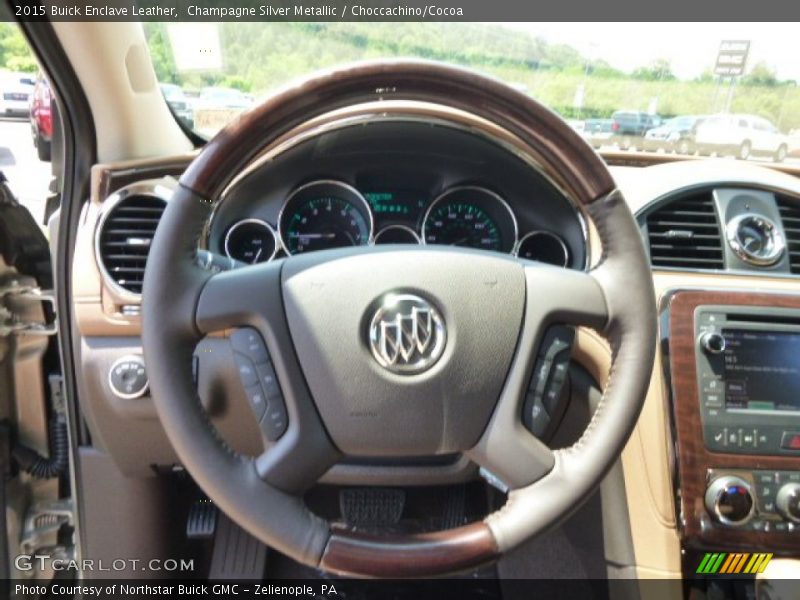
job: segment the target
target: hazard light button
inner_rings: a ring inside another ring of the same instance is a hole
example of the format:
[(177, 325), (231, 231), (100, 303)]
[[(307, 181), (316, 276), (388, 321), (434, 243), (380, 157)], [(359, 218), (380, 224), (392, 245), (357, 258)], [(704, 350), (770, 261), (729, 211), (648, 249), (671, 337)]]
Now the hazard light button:
[(785, 450), (791, 450), (795, 451), (800, 452), (800, 432), (783, 432), (781, 443), (781, 448)]

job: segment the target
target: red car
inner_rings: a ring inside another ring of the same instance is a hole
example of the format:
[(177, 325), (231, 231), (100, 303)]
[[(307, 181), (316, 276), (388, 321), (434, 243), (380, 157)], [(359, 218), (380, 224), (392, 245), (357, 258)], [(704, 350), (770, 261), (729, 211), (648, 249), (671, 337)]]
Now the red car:
[(46, 78), (40, 73), (37, 78), (31, 99), (30, 114), (31, 134), (40, 160), (48, 162), (51, 158), (51, 144), (53, 131), (52, 112), (52, 103), (53, 99), (51, 89)]

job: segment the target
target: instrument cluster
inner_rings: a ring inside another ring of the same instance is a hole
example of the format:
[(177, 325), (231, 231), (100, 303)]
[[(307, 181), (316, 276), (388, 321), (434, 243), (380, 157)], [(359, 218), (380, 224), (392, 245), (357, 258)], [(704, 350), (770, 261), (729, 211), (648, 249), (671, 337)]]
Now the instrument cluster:
[(586, 228), (580, 211), (535, 167), (497, 142), (465, 129), (418, 120), (381, 120), (326, 130), (320, 134), (299, 138), (244, 172), (224, 195), (208, 229), (207, 249), (250, 264), (282, 257), (342, 247), (392, 244), (447, 245), (508, 254), (564, 267), (583, 269), (586, 261)]
[(421, 191), (393, 189), (369, 190), (361, 191), (349, 184), (335, 179), (319, 179), (301, 185), (293, 190), (286, 199), (274, 225), (264, 220), (249, 217), (237, 221), (228, 227), (224, 239), (224, 251), (227, 256), (248, 263), (266, 262), (281, 254), (290, 255), (335, 248), (381, 244), (412, 244), (457, 246), (511, 254), (524, 258), (564, 267), (570, 264), (570, 254), (567, 244), (557, 233), (544, 230), (531, 230), (521, 235), (517, 217), (508, 202), (497, 192), (478, 184), (453, 185), (429, 201)]

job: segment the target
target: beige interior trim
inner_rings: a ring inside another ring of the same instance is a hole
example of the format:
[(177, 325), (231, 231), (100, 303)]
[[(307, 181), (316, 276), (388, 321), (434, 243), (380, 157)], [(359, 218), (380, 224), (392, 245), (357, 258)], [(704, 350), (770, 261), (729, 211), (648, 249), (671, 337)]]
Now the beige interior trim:
[(177, 154), (192, 151), (192, 145), (175, 121), (158, 87), (142, 25), (131, 22), (64, 22), (52, 22), (53, 28), (80, 82), (89, 103), (95, 123), (98, 159), (103, 162), (133, 158)]
[[(672, 487), (669, 478), (668, 424), (664, 407), (660, 369), (655, 368), (642, 413), (631, 437), (622, 454), (622, 462), (633, 547), (638, 577), (668, 579), (681, 578), (681, 562), (680, 543), (676, 526)], [(599, 384), (605, 385), (611, 364), (611, 352), (606, 340), (593, 331), (581, 328), (577, 334), (573, 358), (586, 369)]]

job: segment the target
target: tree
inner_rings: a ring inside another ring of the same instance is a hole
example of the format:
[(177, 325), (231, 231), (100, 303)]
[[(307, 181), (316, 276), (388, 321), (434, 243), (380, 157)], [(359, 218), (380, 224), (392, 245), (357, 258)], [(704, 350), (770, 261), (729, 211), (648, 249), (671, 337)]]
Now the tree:
[(12, 23), (0, 23), (0, 69), (5, 69), (18, 72), (36, 72), (38, 68), (37, 63), (24, 37), (16, 25)]
[(780, 84), (780, 83), (774, 70), (769, 67), (765, 62), (762, 61), (755, 64), (747, 75), (742, 78), (741, 83), (743, 85), (755, 86), (774, 87)]
[(671, 64), (669, 60), (661, 58), (652, 61), (649, 65), (635, 69), (632, 74), (633, 78), (649, 81), (669, 81), (677, 79), (671, 69)]

